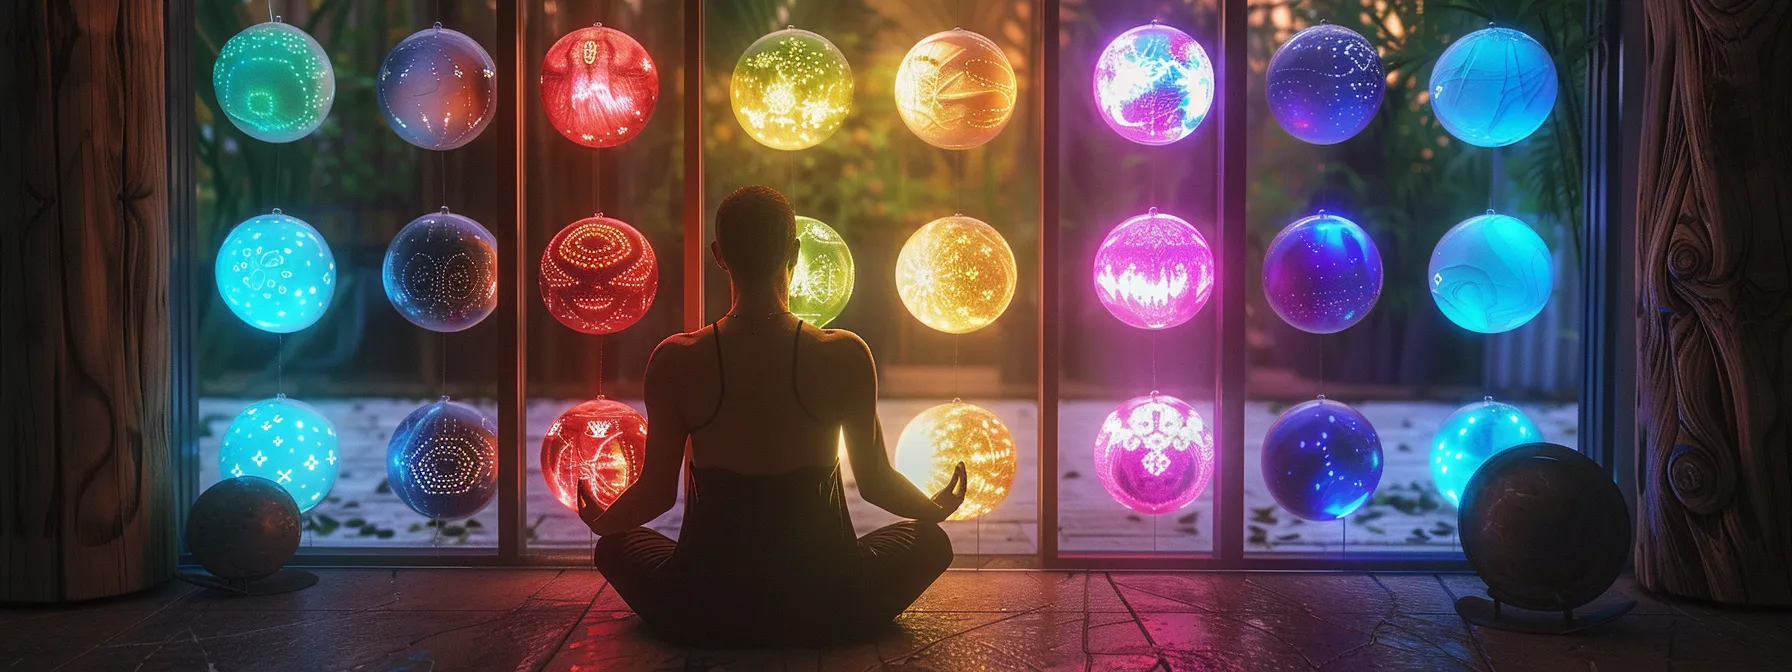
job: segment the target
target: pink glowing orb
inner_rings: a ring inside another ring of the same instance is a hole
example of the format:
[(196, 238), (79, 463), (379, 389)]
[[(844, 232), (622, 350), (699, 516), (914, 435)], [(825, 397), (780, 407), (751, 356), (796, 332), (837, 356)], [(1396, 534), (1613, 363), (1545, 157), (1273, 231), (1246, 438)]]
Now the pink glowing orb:
[(1144, 514), (1163, 514), (1179, 510), (1194, 500), (1203, 492), (1213, 473), (1215, 462), (1215, 449), (1211, 430), (1197, 411), (1182, 400), (1153, 391), (1150, 395), (1133, 398), (1118, 405), (1107, 417), (1094, 444), (1094, 461), (1098, 477), (1103, 486), (1116, 501), (1130, 509)]
[(1143, 329), (1164, 329), (1182, 324), (1196, 315), (1209, 299), (1215, 280), (1215, 262), (1211, 249), (1201, 234), (1188, 221), (1152, 209), (1148, 213), (1129, 219), (1113, 229), (1099, 247), (1095, 257), (1093, 277), (1097, 296), (1110, 313), (1126, 324)]

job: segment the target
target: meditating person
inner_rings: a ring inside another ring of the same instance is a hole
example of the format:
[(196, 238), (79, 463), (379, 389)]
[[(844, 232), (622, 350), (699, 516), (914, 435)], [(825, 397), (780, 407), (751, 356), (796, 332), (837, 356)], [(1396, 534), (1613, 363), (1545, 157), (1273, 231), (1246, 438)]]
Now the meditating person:
[[(580, 482), (581, 517), (597, 536), (593, 562), (624, 601), (661, 637), (686, 645), (715, 648), (830, 644), (861, 637), (885, 627), (947, 569), (954, 552), (939, 523), (961, 506), (968, 481), (961, 462), (946, 488), (929, 498), (891, 467), (876, 412), (877, 378), (870, 350), (854, 333), (806, 325), (789, 311), (788, 290), (798, 251), (792, 208), (781, 194), (766, 186), (748, 186), (734, 192), (718, 206), (713, 256), (730, 277), (733, 304), (727, 315), (706, 328), (665, 339), (649, 359), (644, 387), (649, 426), (642, 476), (606, 510), (599, 506), (587, 482)], [(843, 438), (860, 493), (870, 503), (906, 519), (856, 539), (845, 501), (837, 447)], [(690, 442), (684, 514), (678, 541), (642, 526), (672, 508)]]

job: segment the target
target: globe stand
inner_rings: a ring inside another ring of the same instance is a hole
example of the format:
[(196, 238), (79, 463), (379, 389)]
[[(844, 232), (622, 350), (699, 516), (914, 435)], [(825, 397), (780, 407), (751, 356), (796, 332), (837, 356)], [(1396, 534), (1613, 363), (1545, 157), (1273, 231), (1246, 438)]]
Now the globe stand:
[(299, 591), (316, 585), (320, 578), (312, 572), (295, 569), (283, 569), (269, 576), (253, 580), (230, 580), (206, 573), (184, 572), (177, 574), (177, 578), (190, 584), (213, 591), (243, 596), (257, 596), (281, 594)]
[(1572, 608), (1560, 611), (1559, 619), (1552, 611), (1534, 611), (1512, 607), (1495, 598), (1491, 600), (1474, 596), (1464, 596), (1455, 601), (1455, 611), (1468, 623), (1501, 630), (1537, 634), (1564, 635), (1581, 631), (1612, 621), (1628, 612), (1636, 605), (1636, 601), (1627, 601), (1587, 614), (1577, 615)]

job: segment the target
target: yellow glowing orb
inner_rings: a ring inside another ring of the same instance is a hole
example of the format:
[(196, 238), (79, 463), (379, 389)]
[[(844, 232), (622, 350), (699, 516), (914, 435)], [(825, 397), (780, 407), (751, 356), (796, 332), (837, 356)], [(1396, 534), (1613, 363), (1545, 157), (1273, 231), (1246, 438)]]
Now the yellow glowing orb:
[(833, 43), (812, 32), (791, 28), (767, 34), (754, 42), (738, 60), (731, 78), (731, 100), (736, 118), (748, 135), (766, 146), (783, 150), (805, 149), (820, 143), (838, 131), (851, 108), (854, 87), (850, 65)]
[(956, 400), (927, 409), (916, 416), (903, 430), (897, 443), (895, 461), (896, 469), (928, 495), (936, 493), (948, 483), (957, 464), (965, 462), (968, 478), (966, 495), (962, 505), (948, 520), (971, 520), (987, 514), (1003, 501), (1011, 489), (1016, 475), (1018, 458), (1011, 433), (994, 413), (975, 405)]
[(895, 85), (895, 99), (900, 116), (909, 129), (929, 144), (945, 149), (962, 150), (982, 145), (997, 136), (1012, 116), (1017, 95), (1016, 78), (1009, 60), (995, 43), (978, 33), (956, 29), (930, 35), (912, 47), (900, 64)]
[(1015, 258), (1009, 246), (998, 231), (982, 221), (959, 214), (931, 221), (911, 236), (900, 251), (897, 263), (896, 281), (899, 295), (909, 312), (929, 327), (951, 334), (968, 333), (987, 326), (1003, 314), (1015, 294), (1017, 272)]

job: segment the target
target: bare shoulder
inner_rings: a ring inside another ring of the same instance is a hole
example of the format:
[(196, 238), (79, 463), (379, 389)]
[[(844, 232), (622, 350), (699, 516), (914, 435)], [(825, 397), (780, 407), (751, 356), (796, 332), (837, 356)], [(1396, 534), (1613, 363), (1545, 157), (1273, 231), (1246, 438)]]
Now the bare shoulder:
[(815, 349), (824, 360), (833, 365), (840, 366), (848, 366), (856, 364), (870, 364), (872, 360), (871, 352), (868, 346), (856, 333), (842, 329), (809, 328), (804, 330), (815, 343)]
[(710, 333), (713, 327), (705, 327), (694, 332), (674, 334), (662, 340), (652, 353), (649, 362), (649, 370), (680, 370), (685, 368), (702, 347), (714, 347), (705, 345), (714, 335)]

